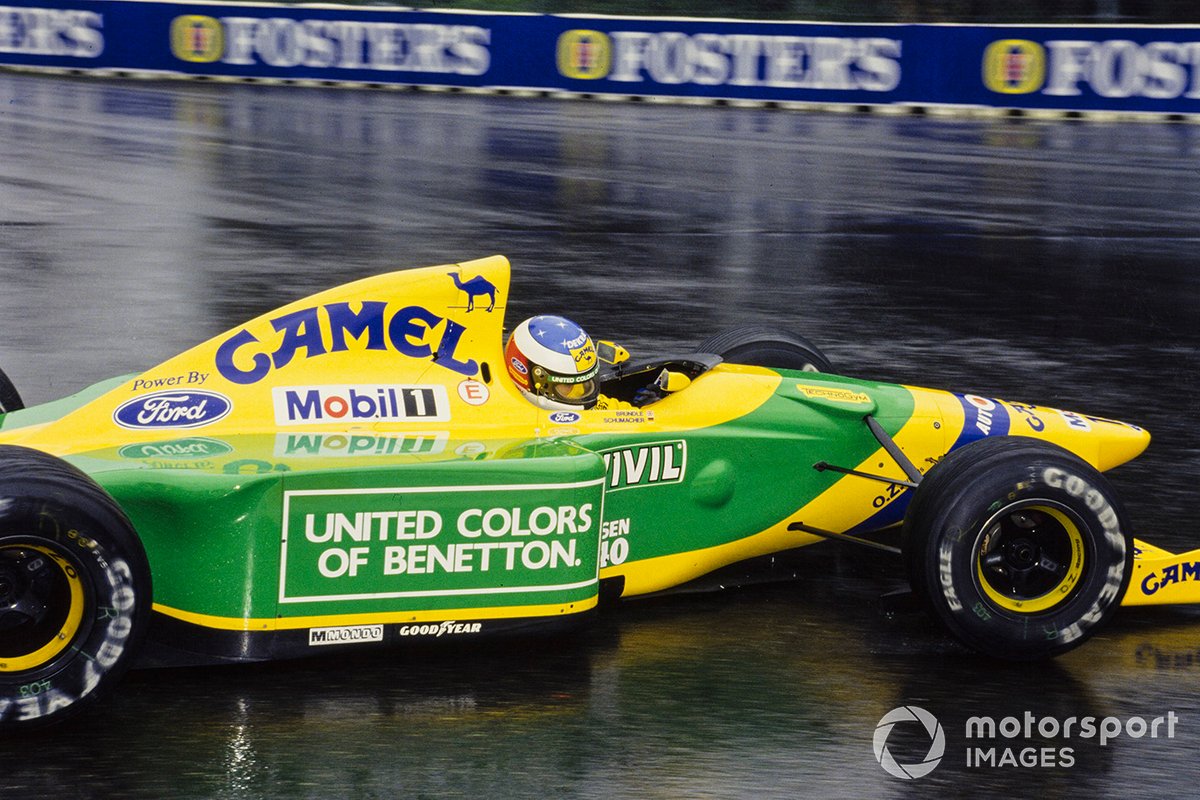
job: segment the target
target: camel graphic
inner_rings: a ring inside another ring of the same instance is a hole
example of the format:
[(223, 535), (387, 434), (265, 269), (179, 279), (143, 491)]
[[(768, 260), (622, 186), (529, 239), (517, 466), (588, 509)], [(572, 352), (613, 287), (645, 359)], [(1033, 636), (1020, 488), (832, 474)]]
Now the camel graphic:
[(460, 272), (449, 272), (448, 274), (453, 280), (458, 289), (467, 293), (467, 305), (466, 310), (469, 312), (475, 309), (475, 297), (487, 295), (491, 301), (486, 311), (490, 312), (494, 310), (496, 298), (496, 287), (481, 275), (472, 278), (464, 282), (461, 277)]

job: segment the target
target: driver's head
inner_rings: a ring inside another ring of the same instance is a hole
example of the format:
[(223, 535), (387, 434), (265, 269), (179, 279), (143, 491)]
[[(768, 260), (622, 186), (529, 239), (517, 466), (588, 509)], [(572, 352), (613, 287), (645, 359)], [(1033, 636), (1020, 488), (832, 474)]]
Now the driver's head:
[(533, 402), (543, 408), (568, 410), (592, 407), (600, 394), (597, 376), (599, 368), (595, 347), (590, 337), (576, 324), (562, 317), (549, 315), (540, 315), (521, 322), (513, 331), (508, 340), (505, 355), (508, 373), (525, 395)]

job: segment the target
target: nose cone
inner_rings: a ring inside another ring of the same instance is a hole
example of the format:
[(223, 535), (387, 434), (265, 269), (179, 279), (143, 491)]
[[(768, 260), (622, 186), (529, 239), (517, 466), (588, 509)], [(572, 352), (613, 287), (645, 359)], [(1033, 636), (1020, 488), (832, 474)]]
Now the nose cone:
[(1148, 431), (1134, 426), (1121, 423), (1106, 423), (1102, 425), (1097, 468), (1103, 471), (1110, 469), (1139, 456), (1148, 446), (1151, 438)]

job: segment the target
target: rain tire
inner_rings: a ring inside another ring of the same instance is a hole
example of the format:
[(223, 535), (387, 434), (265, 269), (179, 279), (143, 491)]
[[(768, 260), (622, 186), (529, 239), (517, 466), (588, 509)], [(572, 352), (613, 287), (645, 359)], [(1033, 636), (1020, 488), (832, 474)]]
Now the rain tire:
[(780, 329), (762, 326), (749, 326), (738, 328), (715, 335), (707, 339), (696, 348), (698, 352), (716, 354), (729, 363), (780, 369), (829, 373), (834, 371), (830, 361), (816, 345), (802, 337)]
[(12, 382), (2, 370), (0, 370), (0, 414), (4, 414), (22, 409), (25, 407), (24, 403), (20, 395), (15, 386)]
[(114, 500), (88, 476), (61, 459), (27, 448), (0, 445), (0, 735), (23, 731), (66, 719), (92, 705), (110, 692), (131, 663), (145, 637), (151, 611), (151, 578), (145, 552), (131, 524)]
[(1056, 656), (1083, 643), (1099, 629), (1118, 608), (1130, 580), (1135, 550), (1123, 507), (1108, 481), (1086, 462), (1052, 443), (1018, 437), (982, 439), (950, 454), (931, 469), (916, 489), (902, 531), (902, 551), (912, 588), (948, 631), (966, 645), (986, 655), (1012, 660), (1035, 660)]

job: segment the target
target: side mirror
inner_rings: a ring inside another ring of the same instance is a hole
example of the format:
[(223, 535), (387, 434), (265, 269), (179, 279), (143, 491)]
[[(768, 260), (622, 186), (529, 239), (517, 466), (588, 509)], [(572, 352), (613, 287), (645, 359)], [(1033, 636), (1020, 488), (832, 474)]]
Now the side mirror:
[(599, 360), (610, 365), (616, 365), (624, 362), (628, 360), (630, 356), (627, 350), (614, 342), (608, 341), (597, 341), (596, 346), (597, 356)]
[(687, 388), (691, 384), (691, 380), (686, 374), (679, 372), (674, 372), (664, 368), (655, 381), (654, 386), (660, 391), (664, 393), (672, 393), (680, 391)]

